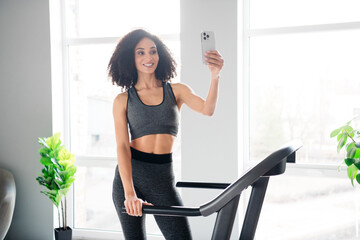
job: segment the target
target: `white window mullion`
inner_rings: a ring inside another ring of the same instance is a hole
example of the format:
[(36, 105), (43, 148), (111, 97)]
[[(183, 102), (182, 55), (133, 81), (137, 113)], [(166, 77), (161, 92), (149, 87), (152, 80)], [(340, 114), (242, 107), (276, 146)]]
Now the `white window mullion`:
[(327, 31), (342, 31), (349, 30), (360, 29), (360, 22), (351, 22), (347, 23), (325, 24), (314, 25), (304, 26), (284, 27), (274, 28), (254, 29), (250, 29), (245, 33), (250, 37), (255, 37), (273, 35), (285, 34), (302, 33), (315, 33)]
[(249, 120), (250, 112), (250, 70), (250, 54), (249, 50), (250, 38), (249, 31), (250, 21), (249, 23), (250, 5), (249, 0), (245, 0), (243, 6), (243, 37), (242, 41), (243, 55), (242, 57), (243, 61), (243, 80), (241, 81), (243, 86), (243, 92), (242, 90), (243, 96), (242, 95), (243, 103), (243, 119), (242, 117), (243, 123), (243, 136), (242, 134), (243, 142), (243, 160), (244, 170), (250, 159), (250, 145), (249, 141), (250, 137), (250, 118)]
[[(62, 21), (61, 22), (61, 27), (62, 49), (62, 61), (63, 79), (62, 83), (63, 99), (63, 127), (62, 134), (63, 132), (64, 145), (71, 151), (70, 146), (71, 148), (70, 127), (70, 120), (69, 122), (70, 117), (69, 84), (69, 71), (68, 50), (68, 46), (66, 43), (66, 24), (64, 20), (65, 18), (65, 1), (60, 1), (60, 12)], [(67, 221), (67, 225), (73, 228), (74, 224), (73, 217), (74, 213), (73, 208), (73, 203), (74, 187), (73, 184), (71, 188), (68, 192), (66, 197)]]
[[(65, 41), (67, 45), (75, 46), (91, 44), (113, 44), (118, 42), (121, 38), (121, 36), (117, 36), (119, 37), (113, 37), (93, 38), (67, 38)], [(178, 34), (162, 34), (164, 35), (159, 35), (159, 39), (160, 38), (165, 41), (179, 41), (180, 39), (180, 35)]]
[(71, 46), (75, 46), (91, 44), (113, 44), (119, 41), (119, 37), (109, 37), (105, 38), (70, 38), (66, 39), (66, 43)]
[(64, 124), (64, 142), (66, 146), (66, 147), (70, 148), (71, 144), (70, 143), (70, 120), (69, 122), (70, 116), (70, 108), (69, 94), (70, 96), (69, 89), (69, 62), (68, 45), (66, 42), (66, 24), (64, 20), (65, 19), (65, 1), (60, 1), (61, 3), (60, 10), (63, 21), (61, 21), (62, 49), (63, 50), (62, 54), (64, 78), (63, 81), (63, 88), (64, 110), (63, 108), (64, 114), (64, 120), (63, 118)]

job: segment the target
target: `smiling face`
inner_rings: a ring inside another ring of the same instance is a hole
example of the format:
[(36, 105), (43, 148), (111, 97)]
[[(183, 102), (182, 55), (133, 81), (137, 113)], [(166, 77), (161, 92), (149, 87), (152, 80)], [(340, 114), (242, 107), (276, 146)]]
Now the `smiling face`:
[(155, 43), (150, 39), (148, 38), (143, 38), (143, 39), (139, 41), (135, 48), (135, 65), (138, 72), (138, 74), (144, 73), (147, 74), (154, 74), (159, 62), (159, 57)]

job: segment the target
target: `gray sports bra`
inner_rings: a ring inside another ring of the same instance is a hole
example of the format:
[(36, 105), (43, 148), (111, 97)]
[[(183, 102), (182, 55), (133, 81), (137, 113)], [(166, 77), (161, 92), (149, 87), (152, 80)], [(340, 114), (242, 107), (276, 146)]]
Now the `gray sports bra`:
[(128, 91), (127, 110), (127, 118), (129, 126), (131, 136), (131, 140), (133, 140), (146, 135), (155, 134), (168, 134), (176, 136), (178, 132), (179, 118), (179, 113), (175, 97), (171, 87), (169, 83), (163, 81), (163, 101), (158, 105), (147, 105), (142, 102), (137, 93), (135, 87), (131, 87)]

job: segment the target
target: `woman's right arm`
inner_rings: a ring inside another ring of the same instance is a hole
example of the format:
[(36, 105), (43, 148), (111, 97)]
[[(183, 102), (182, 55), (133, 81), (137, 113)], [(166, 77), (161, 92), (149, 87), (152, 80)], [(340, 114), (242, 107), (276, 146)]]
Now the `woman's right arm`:
[(143, 201), (140, 199), (138, 199), (134, 188), (132, 175), (131, 156), (129, 138), (126, 113), (127, 93), (122, 93), (117, 96), (114, 100), (113, 105), (113, 113), (115, 129), (116, 140), (117, 146), (117, 154), (118, 168), (123, 186), (124, 188), (125, 200), (124, 204), (128, 214), (135, 216), (142, 216), (142, 207)]

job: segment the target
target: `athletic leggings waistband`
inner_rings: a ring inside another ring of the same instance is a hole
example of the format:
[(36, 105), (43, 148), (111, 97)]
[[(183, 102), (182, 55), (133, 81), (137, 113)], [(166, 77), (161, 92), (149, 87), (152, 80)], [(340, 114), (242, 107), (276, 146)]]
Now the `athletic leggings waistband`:
[(164, 154), (156, 154), (143, 152), (130, 147), (131, 153), (131, 157), (136, 160), (145, 162), (150, 163), (162, 164), (167, 163), (171, 163), (172, 161), (172, 153)]

